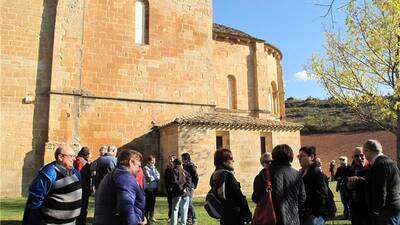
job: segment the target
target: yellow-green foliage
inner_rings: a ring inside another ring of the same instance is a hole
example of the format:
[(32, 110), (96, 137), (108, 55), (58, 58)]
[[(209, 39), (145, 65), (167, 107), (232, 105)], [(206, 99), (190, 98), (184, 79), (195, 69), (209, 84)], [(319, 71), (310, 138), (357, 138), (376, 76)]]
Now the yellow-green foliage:
[[(309, 72), (315, 76), (328, 92), (336, 100), (357, 110), (358, 114), (365, 120), (376, 123), (381, 127), (395, 132), (396, 122), (400, 107), (399, 94), (400, 86), (399, 82), (400, 44), (400, 0), (370, 0), (368, 1), (350, 1), (345, 11), (346, 15), (345, 23), (347, 29), (343, 32), (326, 32), (325, 55), (313, 55), (308, 68)], [(371, 105), (379, 113), (371, 113)]]

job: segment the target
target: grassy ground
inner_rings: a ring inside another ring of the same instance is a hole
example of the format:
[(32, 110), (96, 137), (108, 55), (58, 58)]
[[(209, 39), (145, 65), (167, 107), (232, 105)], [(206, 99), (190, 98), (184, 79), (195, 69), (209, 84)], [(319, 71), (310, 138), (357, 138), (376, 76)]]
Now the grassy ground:
[[(21, 220), (22, 218), (26, 200), (25, 198), (2, 198), (0, 201), (0, 225), (14, 225), (21, 224)], [(195, 198), (195, 209), (197, 217), (198, 217), (199, 225), (219, 225), (218, 221), (209, 217), (203, 207), (204, 198)], [(158, 220), (157, 225), (166, 225), (168, 217), (167, 215), (168, 211), (167, 202), (165, 197), (158, 197), (156, 204), (156, 217)], [(334, 192), (336, 204), (338, 208), (338, 218), (340, 218), (342, 213), (342, 206), (338, 194)], [(90, 225), (92, 221), (93, 217), (93, 198), (91, 198), (90, 201), (88, 220), (88, 225)], [(328, 221), (327, 224), (334, 225), (350, 224), (350, 221), (338, 220), (334, 220), (332, 221)], [(255, 207), (255, 206), (249, 198), (249, 204), (253, 212)], [(330, 183), (331, 190), (335, 190), (335, 183)]]

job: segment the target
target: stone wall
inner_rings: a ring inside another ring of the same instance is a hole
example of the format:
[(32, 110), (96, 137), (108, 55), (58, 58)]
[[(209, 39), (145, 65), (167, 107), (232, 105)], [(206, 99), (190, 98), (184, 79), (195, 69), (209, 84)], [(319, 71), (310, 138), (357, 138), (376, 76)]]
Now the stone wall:
[[(24, 0), (17, 0), (13, 1), (1, 0), (1, 83), (0, 130), (1, 134), (0, 175), (0, 197), (9, 196), (18, 196), (25, 194), (29, 183), (43, 162), (43, 152), (47, 137), (49, 106), (48, 92), (50, 88), (50, 83), (55, 16), (56, 16), (57, 1), (47, 0), (42, 1)], [(23, 99), (28, 96), (32, 97), (34, 104), (23, 104)]]

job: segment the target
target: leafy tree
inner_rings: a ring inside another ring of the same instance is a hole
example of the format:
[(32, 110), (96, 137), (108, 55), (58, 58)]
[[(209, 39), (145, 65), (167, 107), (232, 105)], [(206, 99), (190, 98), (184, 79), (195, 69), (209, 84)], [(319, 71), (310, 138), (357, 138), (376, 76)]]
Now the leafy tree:
[(308, 68), (308, 72), (317, 78), (331, 96), (338, 102), (350, 106), (366, 123), (372, 123), (397, 135), (397, 159), (400, 164), (400, 85), (399, 80), (400, 72), (399, 68), (400, 60), (400, 0), (367, 0), (361, 1), (349, 0), (345, 8), (345, 19), (346, 31), (326, 31), (325, 55), (313, 55)]

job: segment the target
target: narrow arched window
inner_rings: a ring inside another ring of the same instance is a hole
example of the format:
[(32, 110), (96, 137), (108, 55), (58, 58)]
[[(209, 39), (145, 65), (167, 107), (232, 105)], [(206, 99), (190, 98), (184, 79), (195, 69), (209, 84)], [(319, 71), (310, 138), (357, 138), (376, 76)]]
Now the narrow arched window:
[(149, 18), (149, 6), (147, 1), (143, 0), (137, 0), (135, 3), (135, 43), (138, 44), (148, 44), (148, 34), (149, 28), (148, 30)]
[(272, 95), (272, 99), (270, 99), (270, 108), (272, 107), (271, 113), (272, 111), (274, 114), (278, 114), (279, 113), (278, 110), (279, 106), (278, 108), (278, 91), (276, 83), (273, 80), (271, 83)]
[(237, 109), (237, 93), (236, 80), (234, 76), (233, 75), (229, 75), (228, 78), (228, 109)]

